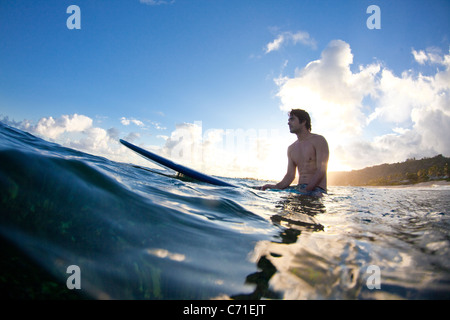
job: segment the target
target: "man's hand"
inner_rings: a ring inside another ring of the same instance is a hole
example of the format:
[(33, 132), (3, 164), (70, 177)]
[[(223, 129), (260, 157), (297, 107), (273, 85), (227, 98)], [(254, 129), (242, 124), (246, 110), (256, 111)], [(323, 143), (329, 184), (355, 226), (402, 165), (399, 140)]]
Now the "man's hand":
[(267, 184), (265, 185), (261, 187), (260, 186), (260, 190), (264, 190), (263, 191), (267, 189), (275, 189), (276, 187), (276, 185), (271, 184)]

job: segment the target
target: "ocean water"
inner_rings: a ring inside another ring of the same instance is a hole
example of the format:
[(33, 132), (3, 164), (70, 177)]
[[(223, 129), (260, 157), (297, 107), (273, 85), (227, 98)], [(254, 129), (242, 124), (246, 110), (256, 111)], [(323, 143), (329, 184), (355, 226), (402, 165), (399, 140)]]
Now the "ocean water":
[[(0, 218), (1, 264), (0, 287), (2, 297), (25, 299), (354, 299), (450, 299), (450, 189), (445, 186), (402, 188), (329, 187), (329, 194), (321, 198), (308, 197), (290, 192), (259, 191), (251, 188), (264, 182), (238, 179), (223, 179), (240, 186), (239, 188), (220, 187), (177, 179), (170, 171), (145, 168), (90, 155), (51, 143), (0, 123)], [(69, 289), (69, 284), (80, 284), (80, 289)], [(77, 266), (80, 272), (73, 272), (68, 266)]]

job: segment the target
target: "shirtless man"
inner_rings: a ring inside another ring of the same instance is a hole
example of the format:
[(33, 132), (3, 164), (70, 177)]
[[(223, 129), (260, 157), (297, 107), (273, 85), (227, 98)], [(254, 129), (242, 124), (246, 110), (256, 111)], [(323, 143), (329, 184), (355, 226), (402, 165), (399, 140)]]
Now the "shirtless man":
[(261, 190), (272, 189), (284, 189), (290, 186), (296, 175), (296, 168), (298, 168), (299, 180), (298, 188), (301, 193), (309, 195), (321, 195), (327, 191), (327, 167), (329, 156), (329, 151), (326, 139), (320, 135), (311, 133), (311, 122), (309, 114), (305, 111), (300, 109), (293, 109), (289, 114), (288, 125), (291, 133), (297, 134), (297, 141), (288, 147), (287, 153), (288, 157), (288, 163), (287, 172), (283, 179), (277, 184), (267, 184), (261, 187)]

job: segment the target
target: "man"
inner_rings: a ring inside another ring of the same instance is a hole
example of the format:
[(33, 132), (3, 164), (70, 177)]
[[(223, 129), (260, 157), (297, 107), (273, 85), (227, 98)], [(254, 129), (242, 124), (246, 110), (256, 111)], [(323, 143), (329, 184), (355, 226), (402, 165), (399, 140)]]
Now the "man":
[(291, 133), (297, 134), (297, 141), (288, 147), (287, 153), (288, 157), (288, 163), (287, 172), (284, 178), (278, 184), (267, 184), (261, 187), (261, 190), (272, 189), (284, 189), (290, 186), (296, 175), (296, 168), (298, 168), (299, 180), (298, 190), (303, 194), (319, 196), (326, 192), (327, 186), (327, 167), (329, 156), (329, 151), (326, 139), (320, 135), (311, 133), (311, 122), (309, 114), (305, 110), (297, 109), (293, 109), (289, 114), (288, 125)]

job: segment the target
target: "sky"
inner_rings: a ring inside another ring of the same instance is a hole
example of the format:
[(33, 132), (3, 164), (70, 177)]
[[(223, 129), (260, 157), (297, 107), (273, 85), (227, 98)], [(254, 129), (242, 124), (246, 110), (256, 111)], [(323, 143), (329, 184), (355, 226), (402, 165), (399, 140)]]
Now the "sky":
[(0, 0), (0, 121), (65, 146), (118, 161), (153, 166), (117, 142), (124, 139), (203, 172), (224, 177), (244, 177), (280, 180), (287, 168), (286, 148), (296, 140), (287, 127), (288, 111), (294, 108), (305, 109), (312, 117), (312, 132), (325, 136), (330, 148), (329, 171), (352, 170), (384, 163), (402, 162), (410, 158), (432, 157), (439, 154), (450, 157), (450, 36), (450, 0), (304, 0), (69, 0)]

